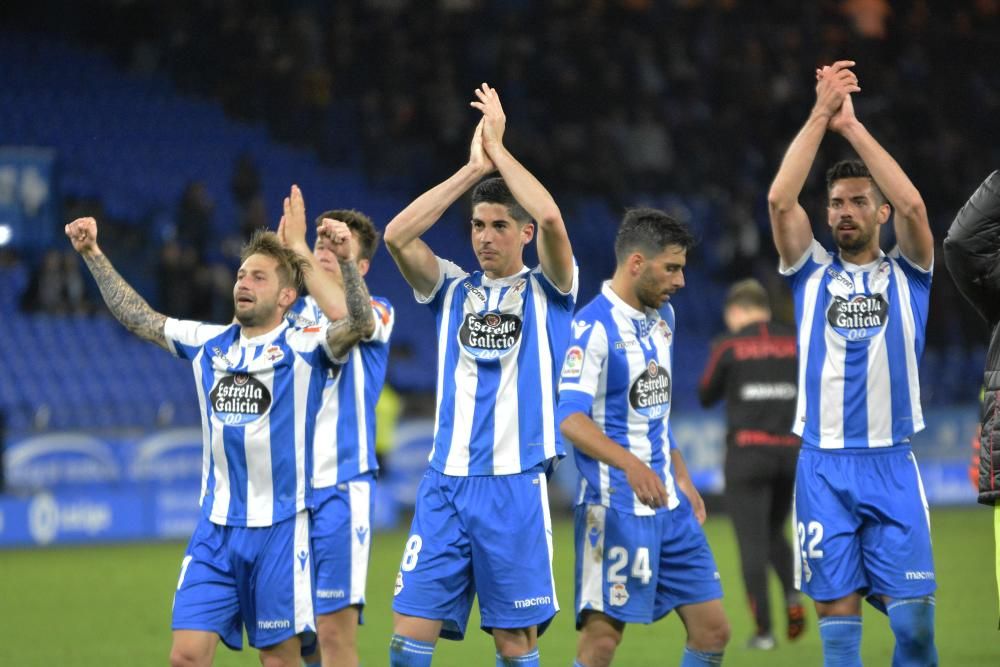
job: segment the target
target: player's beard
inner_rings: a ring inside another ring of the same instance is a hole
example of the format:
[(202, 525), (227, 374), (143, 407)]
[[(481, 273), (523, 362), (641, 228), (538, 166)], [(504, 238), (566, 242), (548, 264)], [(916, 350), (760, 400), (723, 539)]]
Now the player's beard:
[(244, 327), (254, 327), (263, 325), (270, 320), (276, 307), (276, 304), (261, 303), (258, 299), (253, 305), (252, 308), (241, 311), (237, 308), (235, 314), (237, 321)]
[(656, 310), (660, 308), (666, 300), (663, 295), (664, 293), (663, 287), (644, 270), (636, 282), (635, 289), (636, 297), (642, 306)]
[(838, 234), (835, 229), (834, 234), (834, 239), (839, 249), (848, 253), (856, 253), (865, 249), (869, 246), (878, 226), (866, 229), (856, 225), (857, 232), (856, 236), (851, 240), (844, 239), (842, 234)]

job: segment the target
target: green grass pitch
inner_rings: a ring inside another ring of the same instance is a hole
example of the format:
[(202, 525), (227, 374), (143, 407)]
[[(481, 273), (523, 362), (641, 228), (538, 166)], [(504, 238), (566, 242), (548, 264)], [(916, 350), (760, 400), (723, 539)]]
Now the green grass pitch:
[[(166, 665), (170, 642), (170, 609), (184, 544), (166, 543), (7, 551), (0, 551), (0, 624), (5, 665)], [(937, 641), (941, 665), (963, 667), (1000, 666), (1000, 642), (993, 568), (992, 512), (981, 508), (934, 510), (932, 521), (939, 587), (937, 602)], [(811, 609), (807, 634), (793, 645), (781, 640), (778, 650), (765, 653), (748, 651), (742, 647), (750, 633), (750, 622), (738, 571), (738, 561), (730, 521), (722, 517), (711, 519), (705, 526), (721, 571), (726, 592), (725, 605), (734, 631), (724, 664), (731, 666), (801, 667), (822, 664), (819, 639)], [(365, 667), (387, 665), (387, 643), (391, 632), (391, 595), (405, 536), (404, 532), (376, 533), (369, 575), (366, 623), (359, 631), (360, 654)], [(555, 568), (559, 600), (563, 609), (540, 641), (542, 664), (569, 667), (574, 656), (572, 523), (564, 518), (555, 524)], [(684, 630), (673, 614), (652, 626), (629, 625), (615, 664), (630, 667), (657, 667), (679, 663)], [(467, 639), (461, 643), (442, 641), (435, 654), (434, 665), (468, 667), (494, 664), (492, 640), (478, 629), (478, 613), (474, 611)], [(892, 638), (885, 617), (866, 605), (864, 616), (863, 658), (866, 665), (890, 665)], [(216, 665), (258, 665), (256, 651), (231, 652), (220, 644)], [(777, 618), (776, 630), (784, 632), (783, 622)]]

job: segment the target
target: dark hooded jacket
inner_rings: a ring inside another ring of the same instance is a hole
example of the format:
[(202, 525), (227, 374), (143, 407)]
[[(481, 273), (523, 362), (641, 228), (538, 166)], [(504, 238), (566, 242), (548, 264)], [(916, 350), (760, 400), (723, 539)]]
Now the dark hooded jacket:
[(977, 189), (957, 214), (949, 230), (944, 246), (946, 264), (958, 288), (965, 297), (989, 323), (991, 334), (984, 375), (979, 472), (979, 502), (988, 505), (996, 505), (1000, 500), (1000, 171), (994, 171)]

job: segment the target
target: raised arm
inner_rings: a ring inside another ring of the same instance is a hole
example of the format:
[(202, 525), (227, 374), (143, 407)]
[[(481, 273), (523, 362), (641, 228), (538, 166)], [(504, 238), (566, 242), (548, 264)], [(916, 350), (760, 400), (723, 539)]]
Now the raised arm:
[(478, 100), (470, 103), (483, 113), (483, 146), (516, 200), (534, 220), (537, 226), (537, 250), (542, 271), (560, 291), (567, 292), (572, 288), (574, 270), (571, 244), (559, 209), (550, 193), (506, 148), (502, 142), (506, 119), (497, 92), (485, 83), (475, 91)]
[(894, 209), (894, 228), (899, 248), (903, 255), (922, 268), (930, 269), (933, 262), (933, 239), (924, 202), (919, 192), (900, 166), (856, 118), (849, 94), (838, 112), (830, 119), (829, 129), (842, 135), (852, 146), (867, 167), (872, 177)]
[[(327, 341), (335, 356), (341, 357), (362, 339), (371, 336), (376, 327), (369, 291), (358, 268), (350, 229), (344, 221), (324, 220), (318, 232), (332, 244), (344, 282), (342, 293), (346, 303), (346, 317), (331, 324), (327, 331)], [(330, 283), (334, 282), (327, 273), (323, 282)], [(330, 289), (319, 285), (318, 289)]]
[(306, 240), (306, 215), (303, 195), (297, 185), (292, 185), (289, 196), (283, 200), (283, 214), (278, 231), (279, 238), (286, 247), (290, 248), (309, 262), (310, 268), (305, 277), (306, 287), (325, 316), (331, 321), (337, 321), (347, 316), (347, 307), (343, 286), (327, 272), (323, 268), (313, 253)]
[(153, 310), (145, 300), (123, 279), (97, 245), (97, 223), (94, 218), (86, 217), (77, 219), (65, 226), (65, 232), (75, 249), (83, 258), (100, 289), (103, 298), (114, 317), (130, 331), (141, 339), (149, 341), (169, 350), (164, 333), (166, 316)]
[(769, 214), (776, 247), (784, 265), (791, 265), (800, 259), (812, 242), (813, 234), (808, 216), (798, 200), (828, 126), (830, 120), (842, 105), (848, 94), (859, 90), (856, 77), (849, 68), (854, 65), (854, 61), (838, 61), (831, 66), (828, 73), (820, 78), (816, 87), (816, 102), (806, 122), (788, 148), (768, 194)]
[(384, 229), (384, 240), (389, 251), (407, 281), (419, 294), (428, 295), (439, 280), (439, 269), (433, 250), (420, 238), (454, 202), (485, 176), (496, 168), (486, 155), (482, 143), (482, 121), (475, 130), (470, 149), (470, 160), (448, 179), (419, 196), (393, 219)]

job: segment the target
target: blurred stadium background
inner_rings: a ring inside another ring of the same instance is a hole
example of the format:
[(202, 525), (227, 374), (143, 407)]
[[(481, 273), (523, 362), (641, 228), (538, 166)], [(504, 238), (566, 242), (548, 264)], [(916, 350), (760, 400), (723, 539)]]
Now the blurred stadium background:
[[(614, 267), (610, 247), (621, 211), (630, 204), (662, 207), (688, 222), (702, 241), (690, 259), (685, 290), (674, 299), (679, 325), (674, 428), (698, 485), (709, 497), (721, 490), (722, 413), (699, 409), (694, 392), (712, 337), (721, 331), (721, 295), (732, 280), (755, 275), (769, 287), (781, 318), (792, 317), (769, 234), (765, 195), (781, 155), (813, 104), (813, 68), (841, 57), (854, 58), (863, 89), (855, 101), (858, 115), (901, 163), (925, 197), (939, 245), (960, 203), (1000, 161), (1000, 143), (991, 141), (1000, 109), (1000, 1), (828, 0), (812, 3), (735, 0), (437, 0), (249, 1), (38, 0), (0, 5), (0, 573), (0, 625), (32, 647), (12, 664), (39, 664), (77, 654), (70, 664), (145, 664), (166, 658), (169, 598), (183, 546), (196, 520), (201, 459), (199, 418), (188, 365), (136, 340), (108, 316), (95, 287), (63, 236), (63, 224), (84, 214), (99, 218), (101, 245), (120, 271), (155, 308), (172, 316), (228, 321), (239, 244), (255, 226), (274, 226), (290, 183), (302, 186), (310, 212), (341, 206), (364, 210), (382, 227), (414, 196), (449, 174), (464, 160), (477, 113), (467, 107), (474, 85), (486, 80), (499, 89), (508, 117), (507, 143), (557, 196), (581, 267), (580, 303), (589, 300)], [(943, 664), (998, 664), (1000, 652), (974, 654), (958, 628), (993, 629), (992, 585), (974, 568), (990, 550), (988, 513), (971, 510), (975, 495), (967, 476), (986, 338), (985, 326), (961, 299), (939, 261), (921, 377), (928, 428), (915, 443), (936, 523), (942, 590), (939, 612)], [(399, 403), (385, 419), (388, 465), (377, 495), (378, 524), (387, 532), (373, 558), (366, 664), (382, 664), (389, 586), (418, 474), (425, 464), (433, 410), (433, 320), (416, 302), (383, 248), (368, 277), (372, 293), (387, 296), (398, 310), (389, 378)], [(437, 253), (471, 267), (465, 208), (460, 202), (427, 236)], [(746, 617), (729, 526), (718, 519), (709, 528), (729, 583), (727, 607), (735, 623)], [(116, 608), (122, 627), (107, 627), (90, 654), (69, 624), (94, 627), (90, 609)], [(769, 664), (814, 664), (819, 651), (814, 635)], [(565, 524), (560, 554), (562, 606), (572, 604), (570, 545)], [(569, 461), (558, 472), (555, 510), (567, 511), (576, 471)], [(806, 206), (820, 220), (824, 193), (821, 169), (807, 183)], [(550, 641), (568, 658), (575, 637), (566, 611)], [(822, 148), (819, 165), (847, 155), (847, 144), (830, 138)], [(622, 664), (651, 664), (657, 651), (636, 654)], [(673, 642), (679, 630), (660, 628), (647, 636)], [(134, 642), (108, 654), (111, 633)], [(220, 656), (220, 665), (255, 661), (247, 656)], [(866, 651), (889, 650), (887, 633)], [(113, 542), (154, 543), (115, 547), (86, 546)], [(750, 631), (737, 624), (735, 647)]]

